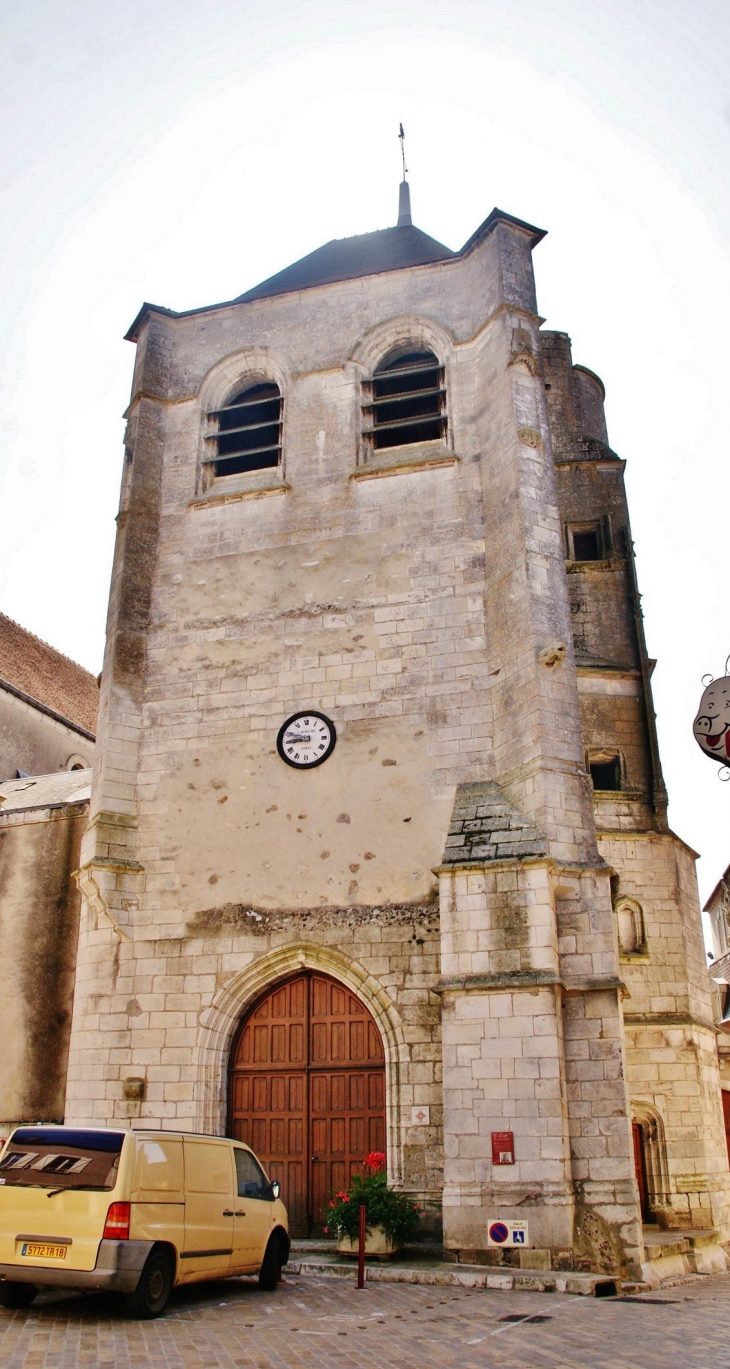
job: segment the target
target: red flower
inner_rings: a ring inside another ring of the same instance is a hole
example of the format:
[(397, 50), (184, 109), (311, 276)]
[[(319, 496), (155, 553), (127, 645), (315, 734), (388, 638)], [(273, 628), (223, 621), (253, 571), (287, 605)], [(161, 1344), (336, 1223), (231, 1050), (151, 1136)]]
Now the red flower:
[(374, 1151), (367, 1155), (363, 1163), (366, 1169), (376, 1172), (385, 1169), (386, 1165), (386, 1157), (385, 1153)]
[(344, 1191), (340, 1191), (335, 1195), (337, 1200), (345, 1202), (349, 1201), (349, 1194)]
[(329, 1234), (328, 1229), (325, 1225), (322, 1229), (323, 1229), (323, 1234), (327, 1235)]

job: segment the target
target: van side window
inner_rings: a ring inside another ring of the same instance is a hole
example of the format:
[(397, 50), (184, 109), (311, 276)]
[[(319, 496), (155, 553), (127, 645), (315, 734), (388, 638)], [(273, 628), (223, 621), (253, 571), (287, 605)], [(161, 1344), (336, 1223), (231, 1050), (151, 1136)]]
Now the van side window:
[(238, 1196), (251, 1198), (264, 1199), (271, 1197), (270, 1186), (263, 1173), (253, 1156), (247, 1151), (235, 1147), (235, 1156), (238, 1190)]

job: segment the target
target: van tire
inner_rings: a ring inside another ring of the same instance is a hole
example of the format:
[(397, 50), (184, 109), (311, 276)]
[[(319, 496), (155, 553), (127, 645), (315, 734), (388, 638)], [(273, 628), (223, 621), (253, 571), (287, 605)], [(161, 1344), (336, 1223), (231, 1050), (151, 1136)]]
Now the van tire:
[(9, 1309), (22, 1309), (31, 1305), (37, 1295), (38, 1289), (31, 1284), (1, 1280), (0, 1285), (0, 1305)]
[(173, 1267), (169, 1256), (165, 1251), (153, 1249), (147, 1259), (135, 1291), (124, 1298), (128, 1315), (136, 1319), (151, 1319), (160, 1315), (164, 1310), (169, 1300), (173, 1284)]
[(270, 1238), (265, 1253), (258, 1277), (258, 1287), (260, 1291), (271, 1292), (276, 1290), (279, 1280), (280, 1272), (285, 1260), (283, 1256), (282, 1243), (276, 1231)]

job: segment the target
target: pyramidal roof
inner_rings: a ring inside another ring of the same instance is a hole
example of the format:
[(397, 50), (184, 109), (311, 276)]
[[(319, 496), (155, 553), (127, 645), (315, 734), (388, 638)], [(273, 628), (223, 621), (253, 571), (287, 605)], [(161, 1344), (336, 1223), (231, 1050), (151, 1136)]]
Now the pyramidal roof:
[(413, 225), (388, 228), (347, 238), (332, 240), (237, 298), (237, 303), (305, 289), (310, 287), (453, 258), (459, 255)]
[(146, 301), (125, 336), (126, 340), (137, 341), (142, 326), (151, 311), (172, 318), (185, 317), (263, 299), (366, 276), (463, 258), (497, 227), (501, 221), (528, 231), (532, 248), (545, 236), (545, 232), (495, 207), (460, 250), (453, 251), (410, 223), (400, 222), (397, 226), (341, 239), (334, 239), (235, 298), (221, 303), (178, 312)]

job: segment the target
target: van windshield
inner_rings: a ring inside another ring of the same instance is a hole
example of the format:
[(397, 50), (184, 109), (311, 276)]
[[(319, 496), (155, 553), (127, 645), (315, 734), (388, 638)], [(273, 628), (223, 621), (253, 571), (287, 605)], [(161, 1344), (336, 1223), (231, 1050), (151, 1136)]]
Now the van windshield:
[(62, 1127), (27, 1127), (16, 1129), (0, 1162), (0, 1185), (35, 1187), (57, 1190), (75, 1188), (104, 1190), (113, 1188), (116, 1181), (119, 1159), (125, 1133), (80, 1130)]

